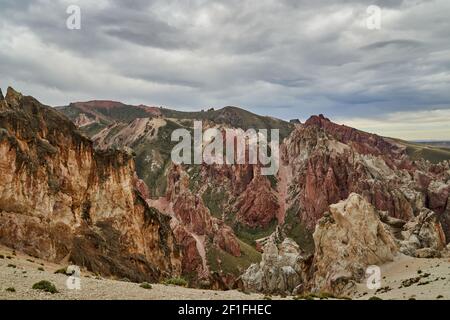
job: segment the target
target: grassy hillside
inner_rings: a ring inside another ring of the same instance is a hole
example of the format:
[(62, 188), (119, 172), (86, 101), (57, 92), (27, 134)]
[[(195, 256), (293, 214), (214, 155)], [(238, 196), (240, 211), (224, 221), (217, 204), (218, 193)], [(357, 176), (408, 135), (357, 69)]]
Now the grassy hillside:
[(120, 103), (115, 102), (111, 102), (112, 106), (110, 107), (95, 106), (95, 102), (88, 102), (84, 103), (74, 103), (67, 106), (61, 107), (56, 108), (65, 114), (73, 120), (81, 113), (84, 113), (90, 116), (98, 117), (108, 124), (114, 122), (123, 122), (127, 123), (134, 120), (138, 118), (145, 118), (151, 116), (145, 109), (139, 106), (128, 105)]
[(210, 121), (220, 124), (225, 124), (246, 130), (251, 128), (256, 129), (280, 129), (280, 137), (284, 138), (289, 135), (293, 128), (293, 125), (285, 121), (269, 117), (257, 115), (243, 109), (235, 107), (226, 107), (218, 110), (211, 109), (207, 111), (193, 112), (185, 112), (168, 109), (160, 109), (160, 110), (164, 116), (169, 118)]
[(438, 163), (445, 160), (450, 160), (450, 148), (441, 147), (437, 146), (430, 145), (427, 143), (423, 143), (411, 142), (398, 139), (391, 139), (398, 143), (403, 145), (406, 147), (406, 151), (408, 155), (412, 160), (416, 160), (423, 159), (430, 161), (432, 163)]
[(208, 264), (212, 271), (220, 271), (237, 276), (241, 275), (251, 264), (261, 262), (261, 254), (253, 247), (242, 241), (238, 240), (241, 248), (241, 257), (236, 257), (214, 246), (209, 246), (207, 252), (207, 256)]
[(429, 142), (421, 141), (416, 141), (416, 143), (429, 145), (430, 146), (444, 148), (450, 149), (450, 141), (427, 141)]
[(408, 155), (414, 160), (422, 158), (428, 160), (433, 163), (438, 163), (445, 160), (450, 160), (450, 149), (444, 148), (424, 146), (409, 146), (407, 149)]
[(149, 187), (152, 195), (156, 197), (164, 195), (166, 191), (167, 177), (166, 178), (167, 170), (171, 164), (171, 151), (178, 142), (171, 142), (171, 133), (175, 130), (182, 127), (174, 122), (167, 119), (167, 124), (158, 130), (158, 136), (156, 140), (146, 140), (144, 139), (136, 141), (135, 144), (130, 146), (135, 151), (136, 155), (135, 161), (136, 163), (136, 170), (139, 177), (144, 180)]

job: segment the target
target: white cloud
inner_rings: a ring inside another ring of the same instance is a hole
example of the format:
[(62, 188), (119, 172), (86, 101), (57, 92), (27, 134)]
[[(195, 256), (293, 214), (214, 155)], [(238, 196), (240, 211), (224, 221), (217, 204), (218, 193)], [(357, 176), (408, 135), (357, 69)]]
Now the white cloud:
[(450, 109), (445, 109), (441, 110), (437, 110), (410, 112), (397, 112), (384, 115), (378, 118), (369, 118), (357, 117), (353, 118), (337, 119), (338, 122), (345, 122), (345, 124), (362, 130), (379, 134), (384, 136), (409, 140), (450, 140), (450, 128), (449, 124), (450, 114)]

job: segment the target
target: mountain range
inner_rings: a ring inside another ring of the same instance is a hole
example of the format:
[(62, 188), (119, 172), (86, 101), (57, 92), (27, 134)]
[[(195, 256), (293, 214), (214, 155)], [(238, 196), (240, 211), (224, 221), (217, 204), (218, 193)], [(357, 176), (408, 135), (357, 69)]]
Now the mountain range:
[[(0, 243), (34, 256), (51, 261), (67, 261), (103, 275), (139, 281), (158, 281), (173, 277), (184, 277), (191, 286), (221, 290), (235, 288), (273, 294), (300, 294), (308, 292), (330, 292), (341, 295), (365, 278), (365, 269), (371, 265), (381, 265), (393, 260), (398, 254), (420, 258), (437, 258), (448, 254), (447, 243), (450, 238), (450, 149), (380, 136), (335, 123), (323, 115), (312, 116), (304, 123), (257, 115), (236, 107), (186, 112), (144, 105), (134, 106), (112, 101), (73, 102), (67, 106), (52, 108), (8, 88), (6, 96), (0, 93), (0, 210)], [(169, 157), (175, 143), (170, 140), (173, 130), (181, 128), (192, 130), (194, 120), (202, 120), (205, 128), (280, 129), (280, 168), (276, 176), (262, 176), (260, 164), (223, 165), (175, 165)]]

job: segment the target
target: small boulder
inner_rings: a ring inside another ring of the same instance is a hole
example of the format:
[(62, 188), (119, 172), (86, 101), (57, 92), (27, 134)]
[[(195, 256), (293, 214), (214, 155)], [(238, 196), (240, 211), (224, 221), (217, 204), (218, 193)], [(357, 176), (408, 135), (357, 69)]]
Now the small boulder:
[(437, 251), (439, 252), (445, 248), (446, 242), (445, 235), (437, 214), (429, 209), (423, 208), (418, 216), (414, 218), (405, 224), (401, 233), (404, 240), (400, 242), (400, 251), (407, 255), (414, 256), (418, 255), (417, 251), (421, 249), (430, 249), (418, 254), (424, 256), (428, 255), (424, 252), (430, 252), (430, 250)]

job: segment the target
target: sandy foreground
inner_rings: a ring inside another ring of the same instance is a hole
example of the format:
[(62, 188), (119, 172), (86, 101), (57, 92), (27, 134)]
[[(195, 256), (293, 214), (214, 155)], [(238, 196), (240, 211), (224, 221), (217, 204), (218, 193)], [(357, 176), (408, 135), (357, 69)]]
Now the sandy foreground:
[(374, 296), (378, 297), (384, 300), (393, 299), (401, 299), (406, 300), (410, 299), (425, 300), (432, 300), (441, 299), (450, 300), (450, 258), (430, 259), (420, 259), (402, 255), (398, 255), (394, 261), (381, 266), (381, 288), (378, 290), (368, 290), (366, 284), (357, 284), (356, 290), (350, 294), (355, 299), (368, 299)]
[[(11, 249), (0, 246), (0, 300), (117, 300), (241, 300), (262, 300), (265, 295), (257, 294), (247, 294), (237, 291), (215, 291), (184, 288), (175, 286), (168, 286), (161, 284), (152, 284), (152, 289), (141, 288), (139, 284), (101, 278), (89, 273), (81, 273), (81, 290), (68, 290), (66, 283), (68, 276), (61, 274), (53, 274), (56, 270), (61, 269), (63, 266), (43, 261), (17, 252), (15, 256)], [(59, 293), (52, 294), (32, 289), (33, 284), (45, 279), (55, 285)], [(6, 288), (14, 288), (16, 292), (8, 292)]]
[[(68, 290), (66, 283), (68, 276), (53, 273), (64, 266), (51, 263), (22, 254), (5, 247), (0, 246), (0, 300), (128, 300), (260, 300), (264, 299), (264, 295), (258, 294), (248, 294), (237, 291), (216, 291), (185, 288), (160, 284), (152, 284), (152, 289), (141, 288), (139, 284), (102, 278), (89, 273), (81, 273), (81, 290)], [(366, 284), (358, 284), (355, 289), (348, 295), (354, 299), (368, 299), (374, 296), (384, 299), (450, 299), (450, 259), (418, 259), (399, 255), (396, 260), (381, 267), (381, 274), (383, 278), (381, 290), (368, 290)], [(32, 289), (33, 284), (45, 279), (55, 285), (59, 293), (52, 294)], [(14, 288), (15, 292), (10, 292), (6, 288)], [(275, 300), (281, 297), (270, 297)], [(293, 296), (285, 298), (291, 300)]]

